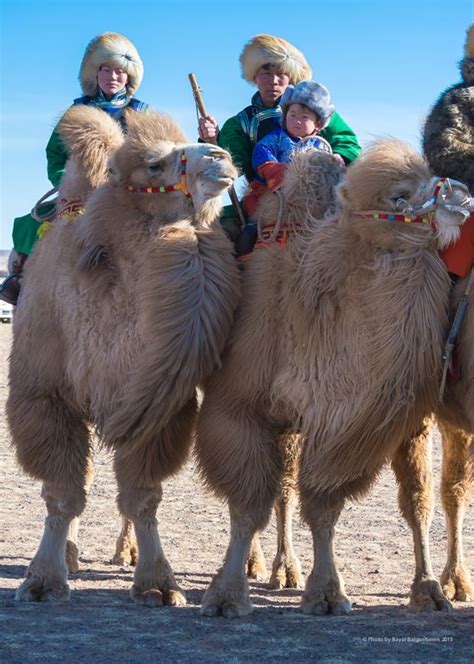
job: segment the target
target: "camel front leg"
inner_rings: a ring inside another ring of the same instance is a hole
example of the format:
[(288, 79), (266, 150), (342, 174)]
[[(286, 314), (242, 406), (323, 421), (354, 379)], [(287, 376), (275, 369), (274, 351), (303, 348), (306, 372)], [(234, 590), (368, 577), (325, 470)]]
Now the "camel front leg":
[(177, 606), (186, 606), (186, 599), (183, 591), (179, 588), (170, 565), (165, 557), (161, 544), (156, 516), (157, 509), (162, 497), (161, 485), (157, 483), (153, 486), (148, 488), (124, 488), (119, 482), (118, 506), (123, 516), (132, 522), (135, 530), (138, 548), (138, 559), (134, 574), (134, 582), (130, 592), (133, 602), (150, 607), (156, 607), (164, 605)]
[(453, 607), (443, 593), (440, 585), (433, 575), (429, 544), (429, 531), (433, 510), (433, 486), (431, 466), (431, 438), (432, 420), (426, 419), (417, 435), (406, 441), (399, 447), (392, 460), (392, 465), (399, 488), (398, 498), (400, 511), (410, 527), (413, 535), (415, 559), (415, 576), (411, 587), (410, 600), (410, 607), (419, 611), (448, 611)]
[(337, 569), (334, 552), (334, 543), (335, 527), (344, 503), (344, 499), (336, 496), (322, 497), (302, 487), (300, 491), (303, 517), (310, 527), (313, 537), (314, 563), (312, 571), (307, 580), (301, 604), (301, 608), (304, 613), (316, 615), (324, 615), (328, 614), (343, 615), (350, 613), (351, 609), (351, 603), (345, 592), (343, 577)]
[[(230, 507), (231, 523), (231, 535), (223, 566), (214, 577), (203, 598), (201, 614), (208, 617), (213, 617), (221, 615), (227, 618), (237, 618), (250, 614), (253, 610), (253, 606), (250, 600), (248, 582), (245, 572), (245, 567), (249, 552), (252, 539), (256, 533), (260, 524), (255, 518), (255, 514), (250, 514)], [(267, 510), (266, 520), (267, 522), (271, 511), (271, 501)]]
[(117, 539), (115, 553), (112, 559), (112, 563), (121, 566), (136, 565), (137, 559), (137, 542), (132, 522), (122, 515), (122, 524), (121, 531)]
[(458, 429), (454, 429), (448, 423), (440, 422), (439, 427), (442, 435), (443, 453), (441, 495), (445, 515), (448, 541), (448, 549), (447, 562), (441, 576), (441, 583), (443, 590), (449, 599), (453, 599), (461, 601), (471, 601), (474, 597), (474, 592), (470, 572), (463, 559), (463, 547), (462, 530), (465, 511), (469, 504), (473, 480), (473, 466), (474, 436), (469, 435)]
[(85, 505), (85, 490), (79, 486), (63, 486), (50, 482), (44, 482), (42, 490), (42, 496), (45, 501), (48, 513), (42, 538), (37, 552), (28, 568), (26, 578), (16, 592), (16, 600), (21, 601), (55, 601), (68, 600), (70, 596), (70, 590), (67, 582), (68, 572), (66, 561), (66, 542), (70, 523), (74, 518), (79, 516)]

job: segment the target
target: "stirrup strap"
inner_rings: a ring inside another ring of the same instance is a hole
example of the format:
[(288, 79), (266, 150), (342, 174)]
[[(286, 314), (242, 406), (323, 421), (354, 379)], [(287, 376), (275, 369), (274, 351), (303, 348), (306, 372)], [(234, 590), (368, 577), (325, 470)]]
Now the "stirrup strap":
[[(33, 219), (40, 223), (51, 220), (55, 217), (55, 210), (57, 199), (58, 188), (54, 187), (44, 195), (38, 201), (31, 211), (31, 215)], [(50, 204), (54, 206), (52, 210), (46, 213), (44, 212), (40, 213), (40, 206)], [(56, 195), (56, 197), (49, 201), (47, 199), (52, 195)]]

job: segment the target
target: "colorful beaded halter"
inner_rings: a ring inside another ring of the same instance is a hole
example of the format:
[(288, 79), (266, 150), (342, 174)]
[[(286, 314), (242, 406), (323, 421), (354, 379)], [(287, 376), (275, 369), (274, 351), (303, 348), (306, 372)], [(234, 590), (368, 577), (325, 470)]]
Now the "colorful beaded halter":
[(185, 152), (183, 151), (180, 162), (180, 171), (181, 175), (180, 182), (172, 185), (151, 187), (135, 187), (132, 185), (127, 185), (126, 190), (133, 193), (168, 193), (176, 191), (182, 191), (186, 198), (191, 199), (193, 198), (187, 186), (186, 178), (187, 158)]
[(412, 207), (402, 199), (399, 200), (406, 203), (406, 209), (400, 213), (395, 212), (369, 211), (362, 211), (353, 213), (362, 218), (378, 220), (397, 221), (405, 223), (411, 223), (432, 224), (433, 220), (433, 213), (436, 207), (438, 197), (442, 189), (446, 188), (448, 194), (452, 193), (452, 186), (449, 178), (438, 178), (431, 197), (426, 202), (419, 206)]

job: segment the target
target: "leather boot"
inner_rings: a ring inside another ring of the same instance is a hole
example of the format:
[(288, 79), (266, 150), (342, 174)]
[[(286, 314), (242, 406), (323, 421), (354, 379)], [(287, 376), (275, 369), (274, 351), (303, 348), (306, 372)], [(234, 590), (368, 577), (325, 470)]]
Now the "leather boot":
[(21, 286), (21, 280), (25, 263), (29, 255), (17, 251), (11, 267), (12, 271), (4, 281), (0, 285), (0, 299), (13, 305), (17, 304)]

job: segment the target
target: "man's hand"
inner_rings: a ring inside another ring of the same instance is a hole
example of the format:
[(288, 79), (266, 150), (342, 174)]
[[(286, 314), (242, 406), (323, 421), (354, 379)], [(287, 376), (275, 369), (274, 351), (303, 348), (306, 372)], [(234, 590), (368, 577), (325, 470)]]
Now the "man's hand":
[(219, 130), (217, 122), (213, 116), (208, 116), (206, 117), (199, 118), (198, 132), (201, 139), (205, 142), (216, 142)]

